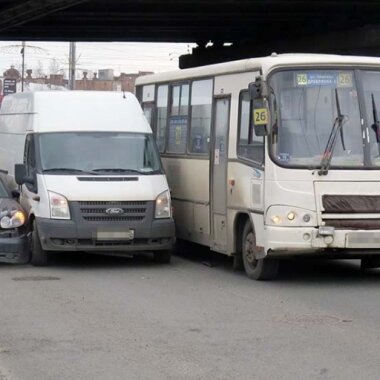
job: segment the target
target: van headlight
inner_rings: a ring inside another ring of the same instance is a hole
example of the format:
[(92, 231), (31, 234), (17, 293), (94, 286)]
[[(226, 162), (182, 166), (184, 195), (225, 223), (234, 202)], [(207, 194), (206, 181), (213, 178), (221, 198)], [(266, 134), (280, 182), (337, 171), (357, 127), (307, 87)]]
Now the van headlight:
[(70, 219), (70, 212), (68, 203), (67, 199), (63, 196), (59, 194), (49, 191), (48, 191), (50, 203), (50, 214), (52, 219)]
[(13, 210), (11, 211), (3, 211), (0, 215), (0, 227), (3, 229), (8, 229), (20, 227), (25, 224), (26, 218), (24, 212), (20, 210)]
[(155, 218), (170, 218), (171, 216), (171, 205), (170, 194), (168, 190), (167, 190), (158, 195), (156, 199), (155, 212)]

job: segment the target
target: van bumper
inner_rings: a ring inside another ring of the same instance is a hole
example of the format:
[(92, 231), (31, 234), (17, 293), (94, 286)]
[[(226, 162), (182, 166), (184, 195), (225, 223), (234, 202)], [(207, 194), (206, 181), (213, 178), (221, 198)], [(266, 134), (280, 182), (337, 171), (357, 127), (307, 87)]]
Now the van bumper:
[[(124, 252), (153, 251), (172, 249), (175, 239), (175, 232), (173, 219), (152, 220), (151, 223), (145, 223), (140, 226), (131, 226), (118, 223), (78, 223), (72, 220), (56, 220), (45, 218), (36, 218), (37, 226), (41, 242), (42, 248), (49, 251), (75, 251)], [(97, 238), (98, 231), (106, 230), (109, 231), (125, 231), (130, 229), (134, 231), (134, 238), (131, 240), (114, 239), (106, 240)]]
[(21, 234), (10, 232), (9, 233), (4, 231), (0, 233), (0, 262), (4, 263), (23, 264), (27, 263), (29, 261), (28, 240), (26, 234)]

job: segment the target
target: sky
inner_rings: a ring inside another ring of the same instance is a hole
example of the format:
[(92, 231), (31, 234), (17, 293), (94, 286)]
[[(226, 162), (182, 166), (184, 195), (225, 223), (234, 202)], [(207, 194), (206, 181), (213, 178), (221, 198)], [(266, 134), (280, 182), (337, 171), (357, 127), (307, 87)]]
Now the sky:
[[(189, 53), (194, 44), (158, 43), (127, 43), (111, 42), (99, 43), (77, 42), (76, 47), (77, 78), (82, 78), (82, 71), (87, 71), (89, 79), (92, 73), (100, 69), (113, 69), (116, 76), (122, 72), (129, 73), (135, 73), (139, 71), (147, 71), (160, 72), (178, 69), (178, 56)], [(25, 58), (25, 68), (34, 70), (32, 76), (41, 73), (48, 75), (58, 70), (67, 74), (69, 59), (69, 42), (30, 42), (26, 41)], [(21, 41), (0, 41), (0, 75), (13, 64), (19, 70), (21, 67)]]

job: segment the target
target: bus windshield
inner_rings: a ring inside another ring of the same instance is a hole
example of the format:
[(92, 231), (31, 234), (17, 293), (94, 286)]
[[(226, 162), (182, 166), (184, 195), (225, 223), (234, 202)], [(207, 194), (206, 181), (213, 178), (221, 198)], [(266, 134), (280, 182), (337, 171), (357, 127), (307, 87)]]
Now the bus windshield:
[(61, 133), (46, 133), (38, 135), (42, 171), (47, 174), (68, 174), (72, 173), (95, 174), (127, 174), (131, 173), (150, 174), (157, 174), (162, 172), (160, 160), (151, 134), (107, 132), (63, 132)]
[[(333, 125), (338, 115), (337, 96), (341, 113), (346, 118), (341, 132), (336, 135), (337, 140), (332, 154), (331, 167), (362, 167), (366, 164), (364, 158), (364, 143), (361, 122), (356, 78), (353, 71), (347, 70), (293, 70), (274, 73), (270, 80), (270, 86), (273, 91), (271, 105), (275, 122), (273, 124), (271, 136), (271, 154), (275, 161), (283, 166), (316, 168), (320, 166)], [(380, 110), (380, 91), (378, 97)]]

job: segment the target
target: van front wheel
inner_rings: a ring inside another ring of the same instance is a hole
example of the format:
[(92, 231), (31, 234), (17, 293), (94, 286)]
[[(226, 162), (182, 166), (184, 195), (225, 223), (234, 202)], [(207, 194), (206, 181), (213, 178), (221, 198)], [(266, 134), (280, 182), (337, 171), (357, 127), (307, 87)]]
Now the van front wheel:
[(265, 258), (263, 259), (256, 259), (256, 252), (257, 248), (256, 243), (256, 237), (250, 221), (247, 221), (243, 231), (242, 238), (242, 257), (245, 271), (247, 276), (252, 279), (257, 280), (270, 280), (276, 277), (278, 272), (279, 265), (278, 260)]
[(32, 226), (31, 237), (31, 242), (30, 247), (31, 253), (31, 257), (30, 261), (33, 266), (46, 266), (48, 263), (48, 252), (43, 249), (41, 244), (40, 239), (37, 228), (36, 222), (34, 221)]

